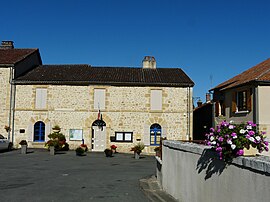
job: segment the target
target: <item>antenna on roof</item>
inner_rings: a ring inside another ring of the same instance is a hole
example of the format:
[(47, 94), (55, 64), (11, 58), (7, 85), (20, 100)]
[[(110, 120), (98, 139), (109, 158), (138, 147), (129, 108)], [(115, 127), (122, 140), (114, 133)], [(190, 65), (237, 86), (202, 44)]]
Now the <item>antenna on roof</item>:
[(213, 76), (214, 75), (210, 74), (210, 86), (211, 90), (213, 86)]

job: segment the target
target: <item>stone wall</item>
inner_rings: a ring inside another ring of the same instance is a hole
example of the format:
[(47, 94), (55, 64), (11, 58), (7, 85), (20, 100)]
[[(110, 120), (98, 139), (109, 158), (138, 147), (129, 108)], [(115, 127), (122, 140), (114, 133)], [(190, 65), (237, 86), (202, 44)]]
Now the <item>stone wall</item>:
[(270, 197), (269, 186), (270, 188), (270, 158), (266, 156), (248, 157), (241, 157), (235, 158), (231, 164), (226, 164), (222, 161), (218, 160), (216, 153), (210, 150), (209, 147), (192, 143), (186, 143), (178, 141), (164, 141), (162, 158), (162, 162), (158, 163), (157, 174), (164, 190), (181, 202), (199, 202), (204, 201), (211, 202), (222, 201), (245, 202), (247, 201), (252, 202), (268, 202)]
[[(97, 119), (98, 111), (94, 109), (94, 88), (101, 88), (106, 89), (105, 104), (105, 110), (101, 110), (102, 116), (106, 124), (106, 148), (113, 144), (118, 145), (118, 151), (128, 152), (135, 142), (140, 140), (147, 143), (150, 138), (150, 126), (155, 123), (161, 124), (162, 130), (162, 134), (169, 139), (176, 140), (187, 138), (179, 134), (187, 134), (187, 120), (188, 116), (187, 109), (187, 88), (159, 87), (132, 87), (110, 86), (81, 86), (59, 85), (17, 85), (16, 98), (15, 131), (14, 130), (15, 142), (15, 147), (21, 139), (26, 139), (31, 143), (33, 140), (33, 126), (38, 121), (43, 121), (46, 125), (46, 135), (50, 134), (52, 126), (59, 124), (63, 132), (69, 140), (69, 129), (83, 129), (83, 135), (86, 144), (91, 145), (92, 133), (92, 123)], [(150, 95), (151, 89), (161, 89), (163, 98), (162, 103), (162, 110), (158, 111), (150, 111)], [(41, 110), (35, 109), (36, 88), (47, 88), (47, 104), (46, 108)], [(115, 135), (115, 131), (129, 132), (133, 132), (133, 143), (126, 143), (110, 142), (110, 137)], [(68, 141), (72, 149), (79, 145), (81, 141)], [(147, 147), (143, 152), (152, 153), (154, 147)], [(20, 129), (25, 129), (25, 133), (20, 133)], [(36, 147), (41, 145), (33, 143), (32, 146)], [(192, 88), (189, 101), (191, 101), (192, 93)], [(190, 102), (190, 113), (192, 109), (192, 105)], [(192, 124), (189, 125), (191, 131)]]
[(10, 73), (10, 68), (4, 67), (0, 67), (0, 118), (0, 134), (4, 135), (6, 138), (8, 134), (4, 128), (4, 126), (9, 124), (9, 119), (10, 93), (10, 85), (9, 81)]

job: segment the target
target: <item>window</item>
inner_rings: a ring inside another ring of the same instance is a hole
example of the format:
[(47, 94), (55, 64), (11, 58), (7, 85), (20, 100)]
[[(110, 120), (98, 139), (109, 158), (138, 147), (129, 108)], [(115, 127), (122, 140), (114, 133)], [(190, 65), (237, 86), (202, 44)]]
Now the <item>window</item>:
[(36, 106), (35, 104), (36, 109), (45, 109), (47, 104), (47, 89), (43, 88), (37, 88), (36, 91)]
[(161, 132), (161, 126), (159, 124), (155, 123), (156, 124), (151, 125), (150, 130), (150, 145), (158, 145), (160, 144), (161, 134), (162, 130)]
[(234, 92), (233, 91), (232, 100), (232, 112), (251, 112), (252, 110), (252, 88), (248, 89), (250, 90), (245, 90)]
[(37, 122), (34, 125), (34, 142), (44, 142), (45, 140), (45, 124), (41, 121)]
[(118, 142), (133, 142), (133, 132), (115, 132), (115, 140), (113, 141)]
[(101, 110), (105, 109), (105, 89), (94, 89), (94, 109), (101, 109)]
[(237, 92), (237, 107), (238, 111), (246, 111), (247, 109), (247, 91), (239, 91), (241, 92)]
[(162, 110), (162, 90), (151, 90), (151, 110)]

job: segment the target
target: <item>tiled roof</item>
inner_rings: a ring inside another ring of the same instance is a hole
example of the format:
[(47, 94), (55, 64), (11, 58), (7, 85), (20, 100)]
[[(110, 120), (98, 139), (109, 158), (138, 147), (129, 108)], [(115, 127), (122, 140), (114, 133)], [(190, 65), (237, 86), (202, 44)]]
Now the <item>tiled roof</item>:
[(218, 89), (223, 90), (239, 86), (252, 81), (270, 81), (270, 58), (261, 63), (247, 70), (224, 82), (220, 84), (211, 90)]
[(193, 86), (194, 84), (192, 80), (179, 68), (168, 68), (146, 69), (141, 68), (121, 67), (94, 67), (87, 65), (40, 65), (26, 74), (17, 78), (15, 82), (17, 83), (26, 84), (44, 83), (51, 84), (99, 84), (122, 85), (145, 85), (168, 86)]
[(0, 65), (12, 65), (27, 57), (29, 55), (33, 53), (39, 49), (1, 49), (0, 47)]

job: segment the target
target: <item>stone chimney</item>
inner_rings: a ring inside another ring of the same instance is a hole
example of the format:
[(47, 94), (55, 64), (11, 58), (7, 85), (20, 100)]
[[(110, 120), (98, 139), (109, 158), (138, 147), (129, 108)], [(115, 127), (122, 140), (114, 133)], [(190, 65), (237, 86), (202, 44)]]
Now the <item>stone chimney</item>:
[(12, 41), (2, 41), (1, 46), (0, 48), (3, 49), (14, 49), (14, 42)]
[(210, 93), (206, 93), (206, 103), (209, 103), (211, 100), (211, 94)]
[(152, 56), (145, 56), (142, 62), (143, 64), (143, 68), (156, 69), (156, 61), (154, 57)]
[(200, 107), (202, 106), (202, 102), (200, 98), (197, 102), (197, 106)]

